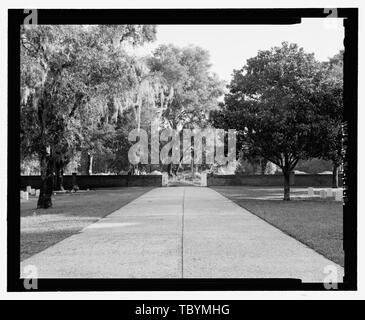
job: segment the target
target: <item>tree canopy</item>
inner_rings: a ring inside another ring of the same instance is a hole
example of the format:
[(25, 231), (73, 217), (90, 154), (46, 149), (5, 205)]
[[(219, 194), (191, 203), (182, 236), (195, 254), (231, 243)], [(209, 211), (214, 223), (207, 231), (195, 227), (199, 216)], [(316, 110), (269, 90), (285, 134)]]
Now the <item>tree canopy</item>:
[(169, 98), (164, 105), (162, 119), (166, 121), (171, 128), (180, 129), (185, 126), (197, 124), (201, 125), (208, 119), (209, 111), (217, 107), (217, 98), (223, 94), (223, 82), (217, 78), (219, 77), (210, 71), (209, 55), (208, 51), (196, 46), (191, 46), (180, 48), (173, 45), (160, 45), (154, 52), (149, 61), (151, 71), (160, 73), (169, 85), (167, 94)]
[[(130, 166), (126, 158), (130, 144), (127, 139), (128, 133), (131, 129), (145, 126), (155, 119), (168, 126), (175, 128), (195, 123), (201, 125), (206, 122), (209, 110), (217, 107), (217, 98), (223, 94), (223, 83), (210, 71), (209, 56), (207, 51), (197, 47), (178, 48), (172, 45), (160, 46), (151, 56), (136, 57), (128, 50), (130, 46), (137, 46), (155, 39), (156, 29), (154, 25), (115, 25), (71, 26), (26, 25), (21, 28), (21, 159), (33, 160), (35, 156), (39, 159), (42, 185), (38, 206), (45, 208), (51, 205), (51, 196), (54, 185), (54, 178), (62, 178), (63, 168), (79, 153), (81, 170), (84, 174), (90, 174), (94, 155), (100, 160), (99, 167), (118, 172)], [(55, 186), (62, 185), (62, 181), (58, 181)]]
[(121, 46), (123, 41), (130, 42), (134, 45), (153, 40), (155, 32), (155, 26), (124, 25), (112, 26), (40, 26), (27, 25), (22, 27), (21, 34), (21, 90), (22, 94), (21, 105), (21, 154), (23, 158), (35, 154), (39, 155), (43, 185), (38, 203), (39, 207), (46, 207), (51, 205), (52, 179), (56, 164), (67, 162), (76, 149), (82, 147), (86, 143), (93, 144), (92, 133), (104, 115), (109, 115), (111, 106), (118, 111), (129, 104), (130, 92), (138, 85), (136, 75), (136, 67)]
[(322, 80), (318, 88), (316, 97), (317, 101), (317, 107), (316, 111), (319, 115), (318, 124), (321, 131), (320, 135), (321, 139), (321, 145), (320, 143), (318, 153), (321, 158), (332, 161), (333, 165), (333, 177), (332, 186), (338, 188), (338, 168), (342, 165), (345, 149), (345, 131), (346, 127), (343, 118), (343, 50), (330, 59), (322, 64), (322, 69), (323, 75)]
[(326, 124), (323, 120), (323, 116), (326, 112), (323, 108), (325, 104), (318, 103), (318, 96), (325, 84), (326, 75), (323, 71), (323, 66), (315, 59), (314, 54), (307, 53), (296, 45), (283, 42), (281, 47), (275, 47), (270, 50), (259, 51), (256, 57), (248, 59), (246, 64), (242, 69), (234, 71), (233, 78), (229, 86), (229, 92), (225, 97), (225, 102), (220, 110), (212, 113), (211, 118), (213, 125), (228, 128), (236, 128), (239, 134), (238, 142), (242, 151), (251, 156), (260, 156), (277, 165), (282, 169), (284, 177), (284, 199), (290, 200), (289, 175), (300, 159), (305, 159), (321, 155), (322, 149), (322, 142), (319, 138)]

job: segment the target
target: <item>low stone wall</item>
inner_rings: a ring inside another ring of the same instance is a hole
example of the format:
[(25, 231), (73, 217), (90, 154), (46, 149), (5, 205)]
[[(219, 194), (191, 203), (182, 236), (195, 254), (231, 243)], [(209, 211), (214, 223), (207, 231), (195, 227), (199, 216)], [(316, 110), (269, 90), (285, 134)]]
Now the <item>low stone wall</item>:
[[(282, 175), (209, 175), (207, 181), (208, 186), (283, 186), (284, 179)], [(295, 187), (332, 187), (332, 175), (306, 174), (301, 175), (295, 175), (291, 177), (291, 185)], [(339, 176), (339, 185), (342, 186), (342, 180)]]
[[(162, 187), (162, 176), (160, 175), (92, 175), (76, 175), (76, 182), (80, 189), (87, 189), (115, 187), (123, 187), (146, 186)], [(21, 189), (25, 190), (26, 186), (30, 185), (31, 187), (36, 189), (40, 189), (41, 183), (41, 176), (21, 176), (20, 181), (20, 185)], [(72, 175), (65, 175), (63, 178), (63, 184), (65, 189), (72, 189)]]

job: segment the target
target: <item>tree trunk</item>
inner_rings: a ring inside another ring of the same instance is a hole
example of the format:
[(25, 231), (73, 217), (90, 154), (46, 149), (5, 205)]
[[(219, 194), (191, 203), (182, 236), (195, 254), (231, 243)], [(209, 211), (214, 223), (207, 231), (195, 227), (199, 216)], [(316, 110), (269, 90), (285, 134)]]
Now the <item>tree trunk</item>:
[(338, 188), (338, 165), (334, 163), (333, 165), (332, 182), (332, 188)]
[(260, 162), (261, 166), (261, 174), (264, 175), (265, 173), (266, 168), (268, 161), (265, 159), (261, 159), (261, 164)]
[(55, 183), (54, 188), (55, 190), (59, 190), (64, 191), (63, 182), (63, 168), (62, 164), (56, 163), (55, 168)]
[(177, 174), (179, 167), (178, 165), (173, 165), (172, 170), (173, 175), (177, 176)]
[(290, 171), (284, 171), (283, 169), (284, 181), (284, 200), (289, 201), (290, 199)]
[(172, 163), (169, 163), (167, 166), (167, 170), (169, 178), (170, 177), (172, 177)]
[(92, 173), (92, 167), (93, 157), (89, 151), (83, 150), (81, 154), (81, 174), (84, 175), (91, 175)]
[(253, 161), (252, 163), (251, 161), (252, 169), (252, 174), (255, 175), (257, 174), (257, 162)]
[(89, 152), (88, 157), (88, 175), (92, 175), (93, 158), (93, 157)]
[(50, 157), (43, 155), (40, 160), (41, 172), (41, 186), (39, 198), (37, 204), (37, 208), (41, 208), (46, 209), (53, 206), (52, 205), (53, 182), (53, 164), (50, 158)]
[(81, 175), (88, 175), (88, 155), (86, 150), (82, 150), (81, 153), (80, 165), (81, 169)]

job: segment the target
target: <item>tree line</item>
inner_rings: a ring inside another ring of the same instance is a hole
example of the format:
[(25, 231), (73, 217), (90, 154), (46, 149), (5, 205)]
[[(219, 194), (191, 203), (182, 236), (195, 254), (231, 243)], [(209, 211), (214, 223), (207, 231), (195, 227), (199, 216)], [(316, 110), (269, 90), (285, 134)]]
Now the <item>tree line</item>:
[(217, 98), (223, 94), (224, 83), (210, 70), (209, 53), (205, 50), (195, 46), (180, 48), (173, 45), (161, 45), (150, 55), (140, 57), (133, 55), (133, 48), (156, 39), (156, 26), (151, 25), (38, 26), (29, 25), (22, 26), (21, 33), (21, 161), (37, 158), (39, 162), (42, 184), (38, 201), (38, 208), (47, 208), (51, 206), (53, 190), (62, 188), (62, 177), (64, 168), (78, 155), (82, 173), (86, 174), (90, 173), (94, 155), (104, 153), (108, 170), (119, 172), (126, 169), (131, 170), (127, 157), (129, 147), (128, 134), (133, 128), (148, 127), (152, 119), (157, 120), (161, 127), (179, 129), (196, 125), (203, 126), (207, 123), (209, 111), (217, 106)]
[[(272, 162), (282, 169), (284, 179), (285, 199), (289, 199), (289, 175), (300, 159), (320, 158), (332, 160), (335, 178), (343, 157), (343, 137), (342, 68), (343, 52), (323, 64), (294, 44), (283, 43), (281, 47), (260, 51), (257, 56), (248, 60), (241, 70), (234, 70), (232, 80), (225, 91), (225, 84), (210, 69), (209, 52), (199, 47), (191, 46), (180, 48), (173, 45), (160, 45), (151, 54), (141, 57), (133, 55), (133, 48), (155, 40), (157, 30), (155, 25), (121, 25), (65, 26), (27, 25), (21, 27), (21, 142), (20, 151), (22, 163), (36, 158), (39, 164), (42, 183), (38, 204), (39, 209), (52, 206), (53, 189), (62, 189), (62, 177), (64, 169), (72, 162), (76, 162), (83, 174), (90, 174), (92, 166), (98, 166), (103, 170), (118, 173), (126, 170), (132, 172), (136, 168), (128, 162), (128, 150), (131, 145), (127, 138), (131, 129), (142, 128), (149, 131), (151, 121), (157, 121), (160, 127), (174, 129), (215, 127), (238, 130), (237, 149), (240, 156), (251, 161), (263, 160)], [(171, 173), (176, 172), (178, 165), (156, 166)], [(219, 98), (224, 95), (224, 102), (219, 103)], [(150, 172), (157, 167), (149, 167)]]

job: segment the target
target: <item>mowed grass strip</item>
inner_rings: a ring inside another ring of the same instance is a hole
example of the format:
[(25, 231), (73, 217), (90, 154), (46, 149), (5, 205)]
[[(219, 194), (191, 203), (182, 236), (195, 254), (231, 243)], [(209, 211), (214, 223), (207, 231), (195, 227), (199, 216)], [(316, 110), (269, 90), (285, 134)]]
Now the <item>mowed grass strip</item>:
[(93, 223), (132, 201), (153, 188), (151, 187), (130, 187), (104, 190), (93, 190), (85, 192), (58, 194), (53, 197), (53, 207), (48, 209), (36, 209), (37, 201), (35, 198), (31, 200), (21, 203), (21, 243), (20, 256), (21, 261), (43, 250), (72, 235), (77, 233), (88, 225)]
[[(300, 241), (324, 256), (344, 267), (343, 234), (343, 207), (341, 202), (336, 202), (332, 200), (326, 200), (295, 198), (291, 201), (274, 200), (270, 200), (270, 193), (276, 199), (279, 192), (278, 188), (234, 187), (227, 186), (223, 187), (211, 187), (215, 190), (244, 208), (296, 239)], [(300, 191), (297, 190), (292, 193), (299, 195)], [(259, 199), (264, 195), (265, 199)]]

